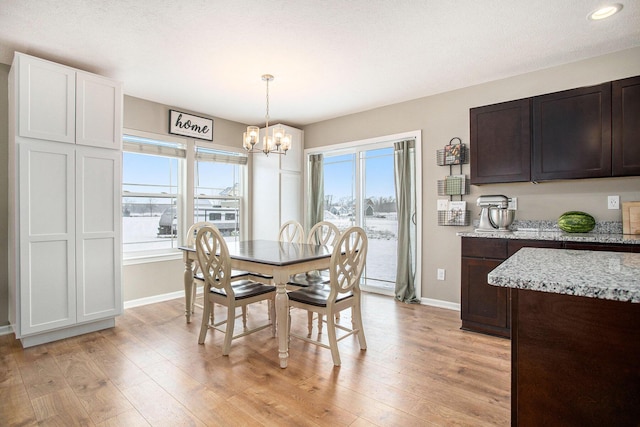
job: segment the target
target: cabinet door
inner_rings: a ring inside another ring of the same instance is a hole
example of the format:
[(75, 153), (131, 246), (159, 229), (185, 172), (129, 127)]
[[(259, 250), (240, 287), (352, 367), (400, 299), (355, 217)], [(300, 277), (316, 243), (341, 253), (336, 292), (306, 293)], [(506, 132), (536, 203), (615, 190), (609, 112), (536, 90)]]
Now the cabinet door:
[(282, 171), (280, 174), (280, 225), (290, 220), (295, 220), (304, 225), (303, 218), (303, 201), (302, 190), (303, 186), (301, 173)]
[(532, 181), (538, 181), (557, 179), (591, 178), (611, 176), (611, 83), (606, 83), (597, 86), (581, 88), (535, 97), (533, 101), (533, 145)]
[(251, 192), (253, 217), (252, 222), (252, 238), (256, 239), (277, 240), (280, 226), (280, 206), (279, 167), (277, 155), (273, 155), (267, 156), (261, 153), (253, 154), (252, 161), (252, 173), (253, 175)]
[(121, 153), (117, 151), (78, 146), (76, 158), (77, 217), (76, 232), (77, 300), (78, 304), (77, 321), (81, 322), (111, 317), (122, 313), (121, 268)]
[(492, 260), (462, 257), (461, 298), (461, 316), (463, 329), (467, 329), (506, 337), (510, 337), (509, 289), (490, 285), (486, 282), (488, 273), (501, 264), (501, 260)]
[(75, 71), (70, 68), (23, 54), (16, 54), (19, 71), (18, 99), (19, 105), (19, 135), (24, 137), (71, 143), (75, 142)]
[(41, 332), (74, 324), (76, 320), (75, 267), (75, 245), (74, 146), (40, 141), (20, 142), (19, 151), (19, 227), (20, 265), (19, 269), (20, 327), (19, 335)]
[(613, 141), (612, 166), (614, 176), (635, 176), (640, 175), (640, 76), (630, 78), (612, 82), (612, 137)]
[(76, 143), (79, 144), (120, 150), (122, 146), (122, 88), (120, 83), (97, 75), (78, 71), (76, 79)]
[(470, 155), (471, 171), (470, 178), (471, 184), (476, 184), (510, 182), (528, 182), (530, 178), (530, 99), (523, 99), (514, 101), (470, 109)]

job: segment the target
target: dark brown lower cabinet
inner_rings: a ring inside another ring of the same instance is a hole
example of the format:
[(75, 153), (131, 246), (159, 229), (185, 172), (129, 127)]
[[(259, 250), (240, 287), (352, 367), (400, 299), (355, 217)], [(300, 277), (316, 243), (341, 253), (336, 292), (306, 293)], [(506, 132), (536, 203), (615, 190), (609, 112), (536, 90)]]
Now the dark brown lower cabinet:
[(509, 295), (510, 290), (506, 288), (497, 288), (486, 283), (487, 274), (499, 265), (503, 260), (469, 258), (463, 257), (462, 262), (461, 317), (463, 329), (495, 335), (508, 338), (510, 333)]
[(616, 251), (629, 252), (640, 251), (640, 245), (611, 244), (570, 242), (539, 240), (481, 238), (470, 237), (462, 237), (461, 282), (461, 329), (508, 338), (511, 336), (511, 289), (488, 285), (487, 278), (488, 273), (509, 257), (523, 247), (560, 248), (582, 250)]
[(511, 406), (512, 426), (639, 426), (640, 419), (640, 304), (526, 290), (512, 289), (512, 402)]
[(487, 274), (507, 258), (507, 241), (503, 239), (494, 239), (472, 238), (462, 237), (461, 289), (461, 311), (462, 329), (510, 338), (509, 289), (490, 286), (487, 282)]

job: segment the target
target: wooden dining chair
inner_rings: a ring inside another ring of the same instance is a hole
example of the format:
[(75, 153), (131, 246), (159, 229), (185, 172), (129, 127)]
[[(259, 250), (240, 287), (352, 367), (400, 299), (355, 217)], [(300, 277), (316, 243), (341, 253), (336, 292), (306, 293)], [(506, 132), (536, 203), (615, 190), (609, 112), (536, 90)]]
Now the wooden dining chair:
[[(205, 282), (205, 294), (204, 309), (198, 343), (204, 344), (209, 327), (225, 333), (222, 355), (229, 355), (232, 340), (271, 327), (273, 336), (275, 336), (275, 312), (273, 303), (276, 291), (276, 286), (248, 280), (231, 282), (231, 261), (227, 245), (218, 229), (213, 226), (207, 225), (200, 228), (197, 234), (195, 243), (197, 259)], [(269, 314), (267, 322), (248, 330), (245, 323), (243, 332), (234, 335), (236, 307), (244, 307), (264, 300), (272, 302), (268, 306)], [(210, 321), (213, 304), (218, 304), (227, 307), (227, 315), (225, 320), (215, 323)]]
[[(194, 311), (195, 307), (203, 308), (204, 307), (196, 302), (197, 291), (199, 287), (204, 287), (204, 280), (198, 263), (195, 263), (193, 268), (194, 276), (193, 285), (191, 295), (191, 301), (189, 301), (192, 314)], [(214, 224), (204, 221), (202, 222), (198, 222), (192, 225), (187, 232), (185, 244), (190, 247), (194, 247), (197, 233), (204, 226), (215, 226)], [(238, 270), (231, 270), (231, 281), (240, 280), (246, 280), (250, 279), (249, 272)], [(243, 319), (246, 323), (246, 313), (243, 313)]]
[[(368, 246), (368, 241), (364, 230), (359, 227), (350, 227), (340, 237), (333, 249), (330, 266), (330, 280), (329, 287), (324, 286), (320, 287), (311, 286), (294, 291), (288, 293), (289, 307), (295, 307), (318, 313), (326, 318), (327, 327), (328, 345), (321, 340), (296, 334), (289, 331), (291, 336), (331, 350), (334, 366), (340, 366), (341, 362), (337, 343), (351, 335), (357, 336), (361, 350), (366, 350), (366, 341), (362, 321), (360, 280), (365, 266)], [(349, 308), (351, 309), (351, 327), (336, 323), (335, 314)], [(344, 332), (338, 339), (337, 333), (338, 329)]]
[(282, 242), (295, 243), (304, 243), (304, 230), (301, 224), (295, 220), (291, 220), (284, 223), (280, 228), (278, 236), (278, 240)]
[[(327, 221), (322, 221), (315, 224), (311, 229), (307, 237), (307, 243), (334, 246), (340, 237), (340, 232), (336, 225)], [(292, 275), (289, 280), (288, 285), (300, 287), (317, 286), (324, 286), (329, 284), (329, 270), (315, 270), (308, 272)], [(313, 311), (308, 311), (308, 332), (310, 337), (312, 333), (313, 321)], [(318, 333), (322, 332), (323, 316), (318, 314)], [(339, 313), (336, 313), (336, 320), (339, 319)]]

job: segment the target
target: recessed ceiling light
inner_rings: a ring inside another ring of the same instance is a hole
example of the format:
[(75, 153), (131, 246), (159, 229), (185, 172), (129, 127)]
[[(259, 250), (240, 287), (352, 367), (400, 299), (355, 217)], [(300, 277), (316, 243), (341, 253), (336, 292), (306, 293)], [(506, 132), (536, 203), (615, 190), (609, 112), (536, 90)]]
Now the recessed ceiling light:
[(616, 4), (612, 4), (604, 6), (594, 11), (588, 15), (588, 19), (593, 20), (601, 20), (609, 17), (613, 15), (621, 10), (623, 5), (618, 3)]

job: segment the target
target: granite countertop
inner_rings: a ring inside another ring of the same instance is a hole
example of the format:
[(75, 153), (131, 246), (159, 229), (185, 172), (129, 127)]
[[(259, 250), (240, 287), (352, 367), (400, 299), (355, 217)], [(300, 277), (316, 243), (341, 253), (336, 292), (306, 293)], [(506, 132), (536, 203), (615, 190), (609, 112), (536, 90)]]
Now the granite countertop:
[(467, 237), (539, 240), (566, 241), (587, 243), (618, 244), (636, 244), (640, 245), (640, 235), (622, 235), (623, 229), (622, 222), (616, 221), (602, 221), (596, 222), (595, 228), (589, 233), (567, 233), (559, 229), (557, 221), (549, 220), (515, 220), (510, 231), (505, 232), (493, 231), (486, 232), (484, 231), (478, 232), (474, 227), (457, 233), (458, 236)]
[(469, 229), (471, 230), (458, 232), (457, 235), (463, 237), (494, 238), (511, 239), (548, 240), (598, 243), (621, 244), (636, 244), (640, 245), (640, 235), (624, 235), (621, 233), (568, 233), (561, 231), (520, 230), (505, 232), (478, 232), (473, 229)]
[(488, 274), (488, 283), (497, 286), (579, 296), (636, 303), (640, 303), (640, 253), (629, 253), (538, 248), (522, 248)]

